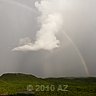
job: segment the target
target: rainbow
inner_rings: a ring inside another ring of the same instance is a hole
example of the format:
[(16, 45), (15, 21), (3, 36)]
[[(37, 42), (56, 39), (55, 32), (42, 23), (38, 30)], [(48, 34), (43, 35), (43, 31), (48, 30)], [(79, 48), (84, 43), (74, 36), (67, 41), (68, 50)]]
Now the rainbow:
[(73, 46), (76, 52), (80, 58), (81, 61), (84, 67), (84, 69), (86, 73), (87, 76), (91, 75), (89, 73), (89, 71), (87, 65), (80, 51), (76, 45), (70, 37), (65, 31), (64, 34)]

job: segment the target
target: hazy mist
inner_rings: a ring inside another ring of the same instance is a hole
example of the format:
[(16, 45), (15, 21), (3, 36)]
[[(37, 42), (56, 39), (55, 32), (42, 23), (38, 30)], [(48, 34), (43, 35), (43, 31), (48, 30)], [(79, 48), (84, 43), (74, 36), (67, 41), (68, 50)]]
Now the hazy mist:
[[(8, 72), (17, 72), (30, 73), (37, 76), (43, 77), (47, 77), (74, 76), (96, 76), (96, 69), (95, 71), (96, 65), (96, 58), (95, 60), (96, 54), (96, 44), (95, 46), (96, 40), (96, 0), (61, 0), (56, 2), (56, 0), (52, 0), (52, 5), (56, 6), (54, 8), (58, 7), (58, 3), (62, 4), (63, 7), (60, 9), (63, 17), (63, 21), (62, 30), (56, 33), (56, 38), (60, 43), (58, 48), (48, 51), (50, 50), (42, 50), (45, 48), (41, 48), (41, 50), (33, 51), (29, 51), (23, 52), (19, 51), (13, 52), (12, 49), (18, 46), (18, 42), (23, 38), (27, 38), (25, 37), (31, 38), (32, 42), (36, 42), (36, 35), (38, 31), (41, 28), (39, 23), (38, 22), (37, 17), (40, 16), (40, 11), (37, 10), (39, 9), (35, 7), (35, 1), (37, 0), (0, 0), (0, 74), (2, 74)], [(87, 74), (81, 59), (78, 53), (74, 47), (75, 44), (86, 64), (89, 74)], [(67, 33), (68, 37), (63, 33), (65, 32)], [(69, 42), (71, 41), (67, 38), (70, 38), (72, 42)], [(73, 42), (74, 44), (71, 43)]]

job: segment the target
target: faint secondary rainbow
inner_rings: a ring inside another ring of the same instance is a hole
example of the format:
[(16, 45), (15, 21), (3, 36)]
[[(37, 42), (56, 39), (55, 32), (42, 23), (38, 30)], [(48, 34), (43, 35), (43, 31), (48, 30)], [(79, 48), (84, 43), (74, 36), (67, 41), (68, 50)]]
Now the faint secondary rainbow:
[[(82, 63), (84, 67), (84, 69), (86, 73), (87, 76), (89, 76), (89, 71), (85, 61), (80, 51), (76, 45), (72, 40), (69, 35), (65, 32), (64, 33), (64, 34), (73, 46), (75, 49), (78, 55), (79, 56)], [(34, 9), (26, 5), (15, 1), (9, 0), (0, 0), (0, 1), (12, 4), (17, 5), (28, 10), (29, 11), (31, 11), (37, 13)]]
[(89, 73), (89, 72), (88, 68), (84, 59), (80, 51), (76, 45), (65, 31), (64, 34), (73, 46), (78, 55), (79, 56), (82, 63), (84, 67), (84, 69), (86, 73), (87, 76), (91, 75)]
[(29, 11), (31, 11), (37, 13), (33, 8), (24, 4), (20, 3), (16, 1), (8, 0), (0, 0), (2, 2), (6, 2), (7, 3), (16, 5), (26, 9)]

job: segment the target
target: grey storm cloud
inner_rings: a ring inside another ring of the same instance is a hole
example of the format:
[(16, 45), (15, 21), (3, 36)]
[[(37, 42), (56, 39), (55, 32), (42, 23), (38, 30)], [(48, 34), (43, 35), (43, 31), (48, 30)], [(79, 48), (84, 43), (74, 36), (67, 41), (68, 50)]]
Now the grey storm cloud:
[[(96, 5), (96, 0), (0, 0), (0, 74), (2, 74), (8, 72), (17, 72), (30, 73), (37, 76), (44, 77), (51, 77), (70, 76), (96, 76), (96, 58), (95, 60), (96, 54), (96, 47), (95, 43), (96, 39), (96, 8), (95, 3)], [(14, 52), (12, 50), (13, 48)], [(18, 43), (19, 40), (19, 45)]]

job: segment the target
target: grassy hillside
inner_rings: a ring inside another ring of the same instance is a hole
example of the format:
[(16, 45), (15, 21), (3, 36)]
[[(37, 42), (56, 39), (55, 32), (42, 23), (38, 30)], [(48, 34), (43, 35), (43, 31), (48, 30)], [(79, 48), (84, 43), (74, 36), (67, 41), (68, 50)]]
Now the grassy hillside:
[[(17, 73), (19, 74), (4, 74), (1, 76), (0, 77), (0, 94), (16, 94), (18, 92), (28, 91), (28, 89), (33, 89), (33, 91), (34, 91), (36, 96), (96, 96), (96, 78), (91, 78), (93, 77), (87, 78), (48, 78), (44, 79), (35, 77), (36, 76), (23, 74)], [(33, 88), (32, 87), (33, 85)]]

